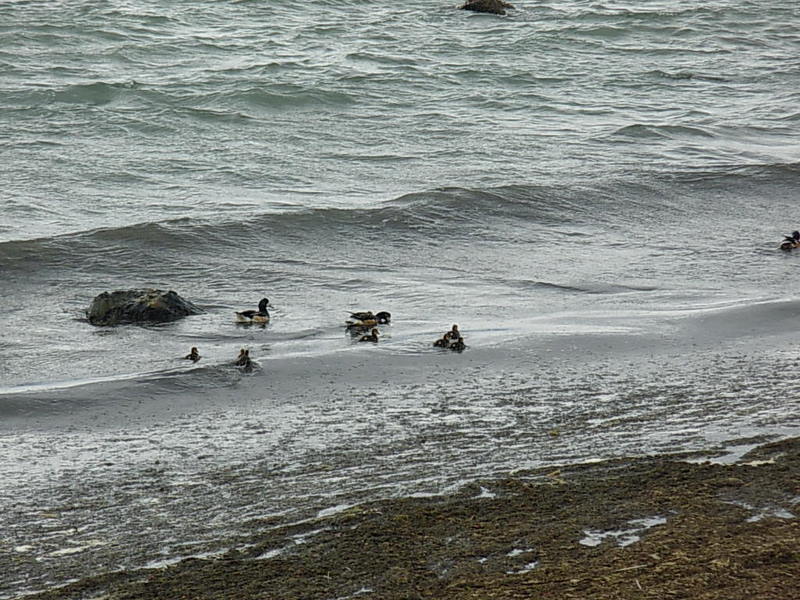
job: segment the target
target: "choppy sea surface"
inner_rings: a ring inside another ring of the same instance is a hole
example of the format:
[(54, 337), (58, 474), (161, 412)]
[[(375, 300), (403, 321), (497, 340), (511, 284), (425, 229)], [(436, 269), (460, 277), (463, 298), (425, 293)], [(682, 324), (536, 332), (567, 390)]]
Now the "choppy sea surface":
[[(287, 1), (7, 1), (0, 4), (0, 598), (9, 598), (100, 572), (162, 564), (235, 546), (245, 530), (307, 518), (372, 499), (447, 491), (464, 483), (523, 468), (633, 454), (744, 447), (753, 442), (800, 432), (800, 352), (797, 347), (799, 254), (776, 249), (783, 236), (800, 227), (800, 5), (793, 1), (518, 1), (506, 17), (466, 13), (447, 2)], [(203, 314), (161, 326), (92, 327), (84, 318), (92, 297), (104, 291), (143, 287), (171, 288), (205, 309)], [(394, 317), (376, 345), (355, 343), (342, 327), (351, 310), (389, 310)], [(267, 327), (237, 327), (233, 311), (255, 307), (265, 295), (275, 307)], [(461, 354), (436, 350), (430, 343), (457, 322), (469, 347)], [(247, 375), (230, 364), (244, 346), (259, 366)], [(193, 345), (204, 357), (195, 365), (181, 359)]]

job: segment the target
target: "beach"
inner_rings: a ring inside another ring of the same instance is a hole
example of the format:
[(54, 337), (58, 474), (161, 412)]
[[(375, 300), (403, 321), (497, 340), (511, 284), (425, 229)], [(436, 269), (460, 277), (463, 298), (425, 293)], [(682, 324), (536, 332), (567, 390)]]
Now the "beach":
[(381, 501), (352, 506), (293, 525), (271, 527), (269, 521), (253, 523), (254, 533), (237, 541), (238, 549), (211, 557), (190, 559), (162, 568), (96, 575), (31, 598), (41, 599), (106, 598), (311, 598), (443, 598), (457, 600), (484, 598), (600, 598), (783, 599), (797, 596), (800, 558), (796, 543), (800, 525), (795, 515), (800, 499), (800, 439), (766, 443), (751, 442), (755, 448), (741, 456), (708, 457), (699, 452), (681, 456), (630, 458), (514, 473), (500, 479), (474, 482), (449, 495)]
[[(253, 1), (82, 0), (69, 2), (0, 1), (0, 503), (0, 600), (50, 596), (314, 598), (524, 596), (654, 595), (792, 597), (782, 586), (795, 564), (783, 548), (794, 527), (794, 442), (800, 435), (800, 359), (797, 352), (799, 250), (780, 250), (782, 240), (800, 227), (798, 2), (713, 0), (701, 3), (565, 0), (518, 2), (504, 15), (482, 14), (424, 0), (395, 4), (361, 0)], [(172, 290), (195, 308), (170, 322), (109, 323), (88, 318), (97, 296), (140, 289)], [(361, 343), (345, 324), (358, 311), (391, 312), (391, 322), (377, 324), (378, 342)], [(745, 453), (769, 443), (787, 444), (787, 454), (759, 467), (739, 464)], [(464, 340), (457, 353), (433, 344), (456, 325)], [(268, 297), (270, 320), (241, 322)]]

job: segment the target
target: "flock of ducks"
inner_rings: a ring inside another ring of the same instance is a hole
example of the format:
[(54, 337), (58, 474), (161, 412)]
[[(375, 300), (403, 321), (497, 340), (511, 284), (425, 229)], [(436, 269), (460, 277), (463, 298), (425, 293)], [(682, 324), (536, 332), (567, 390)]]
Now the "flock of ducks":
[[(391, 314), (385, 310), (375, 313), (369, 311), (352, 312), (349, 319), (345, 323), (347, 331), (360, 342), (378, 343), (380, 334), (377, 325), (385, 325), (391, 323)], [(235, 313), (237, 323), (244, 324), (267, 324), (271, 318), (267, 308), (271, 306), (267, 298), (262, 298), (258, 305), (258, 309), (239, 311)], [(457, 352), (461, 352), (467, 347), (456, 323), (450, 330), (444, 333), (442, 337), (433, 342), (434, 347), (451, 350)], [(242, 348), (233, 364), (245, 372), (251, 372), (254, 368), (254, 361), (250, 358), (248, 349)], [(779, 247), (782, 250), (789, 251), (800, 247), (800, 231), (793, 231), (790, 236), (785, 236)], [(192, 346), (190, 353), (183, 358), (197, 363), (201, 358), (197, 348)]]
[(439, 339), (432, 344), (436, 347), (449, 349), (458, 352), (462, 352), (466, 347), (465, 343), (458, 328), (458, 324), (454, 324), (451, 329), (447, 332)]
[[(391, 324), (391, 314), (385, 310), (375, 313), (369, 311), (352, 312), (349, 319), (345, 321), (346, 330), (359, 342), (365, 342), (378, 343), (380, 334), (377, 326)], [(267, 298), (261, 298), (257, 310), (247, 310), (235, 312), (236, 322), (240, 324), (267, 324), (271, 318), (267, 308), (271, 306)], [(433, 343), (433, 346), (457, 352), (461, 352), (467, 347), (456, 323), (451, 329)], [(253, 371), (255, 364), (249, 355), (249, 349), (242, 348), (233, 363), (244, 372), (248, 373)], [(196, 363), (202, 358), (197, 347), (192, 347), (190, 352), (183, 358)]]

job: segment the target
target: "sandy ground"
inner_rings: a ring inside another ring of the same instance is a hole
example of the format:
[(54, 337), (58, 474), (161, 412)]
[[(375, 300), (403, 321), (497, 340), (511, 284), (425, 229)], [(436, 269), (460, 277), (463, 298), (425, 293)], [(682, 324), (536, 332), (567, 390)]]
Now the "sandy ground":
[(529, 472), (517, 472), (507, 478), (472, 484), (449, 496), (398, 499), (360, 505), (299, 524), (269, 528), (269, 522), (259, 523), (252, 537), (235, 541), (236, 550), (212, 558), (187, 560), (165, 568), (102, 574), (32, 597), (40, 599), (106, 597), (115, 599), (170, 598), (258, 598), (295, 599), (370, 598), (404, 599), (533, 598), (587, 598), (784, 599), (800, 597), (800, 523), (794, 515), (800, 507), (800, 438), (760, 445), (732, 465), (699, 456), (648, 457), (624, 459)]

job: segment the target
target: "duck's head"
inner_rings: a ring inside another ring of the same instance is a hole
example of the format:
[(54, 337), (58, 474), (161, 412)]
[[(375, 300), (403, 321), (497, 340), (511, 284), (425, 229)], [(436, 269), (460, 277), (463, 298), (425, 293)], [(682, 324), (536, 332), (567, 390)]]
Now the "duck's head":
[(266, 312), (267, 307), (270, 301), (266, 298), (262, 298), (260, 301), (258, 306), (259, 312), (263, 313)]
[(457, 324), (453, 324), (451, 331), (460, 337), (459, 332), (458, 326)]
[(391, 314), (386, 311), (381, 311), (376, 314), (375, 317), (379, 325), (380, 324), (388, 324), (391, 319)]
[(194, 355), (198, 354), (198, 350), (197, 347), (192, 347), (190, 353)]
[(792, 234), (792, 238), (797, 241), (800, 241), (800, 231), (793, 231)]

